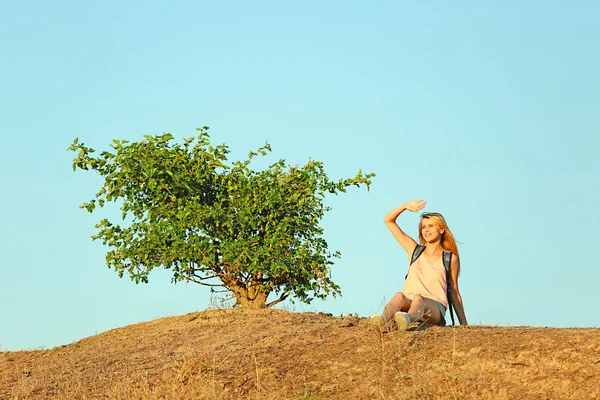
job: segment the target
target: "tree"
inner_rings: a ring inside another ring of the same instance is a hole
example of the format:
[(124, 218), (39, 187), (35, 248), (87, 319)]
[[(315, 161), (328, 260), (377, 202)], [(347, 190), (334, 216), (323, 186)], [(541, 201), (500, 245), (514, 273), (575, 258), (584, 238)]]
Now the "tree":
[[(287, 166), (282, 159), (260, 172), (250, 169), (251, 159), (272, 150), (268, 143), (256, 152), (250, 152), (245, 161), (227, 164), (228, 147), (223, 144), (214, 147), (210, 145), (208, 127), (197, 128), (198, 136), (185, 139), (183, 145), (174, 142), (171, 134), (148, 136), (138, 142), (113, 140), (112, 152), (104, 151), (97, 158), (91, 155), (96, 151), (75, 140), (69, 149), (77, 153), (72, 169), (94, 170), (105, 179), (94, 199), (80, 206), (91, 212), (111, 201), (121, 204), (123, 227), (103, 218), (96, 226), (99, 232), (91, 238), (100, 240), (111, 248), (106, 255), (106, 263), (122, 277), (127, 272), (133, 281), (147, 283), (149, 273), (159, 266), (173, 271), (172, 282), (189, 281), (234, 293), (238, 304), (246, 308), (270, 307), (291, 296), (307, 303), (314, 299), (341, 294), (340, 289), (330, 278), (328, 272), (334, 257), (340, 258), (339, 252), (330, 253), (319, 223), (325, 212), (330, 209), (323, 204), (325, 193), (338, 194), (351, 185), (369, 187), (373, 174), (358, 173), (354, 178), (333, 181), (328, 179), (321, 162), (310, 160), (303, 166)], [(272, 293), (278, 297), (267, 304), (267, 298)]]

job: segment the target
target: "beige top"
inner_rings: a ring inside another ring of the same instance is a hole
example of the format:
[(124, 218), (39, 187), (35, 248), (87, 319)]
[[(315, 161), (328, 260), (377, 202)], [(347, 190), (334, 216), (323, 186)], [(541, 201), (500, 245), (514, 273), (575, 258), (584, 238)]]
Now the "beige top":
[(407, 297), (412, 300), (416, 294), (438, 301), (447, 309), (448, 307), (447, 292), (446, 271), (441, 257), (437, 258), (435, 262), (431, 263), (427, 260), (424, 254), (421, 255), (409, 268), (408, 275), (404, 285), (403, 294)]

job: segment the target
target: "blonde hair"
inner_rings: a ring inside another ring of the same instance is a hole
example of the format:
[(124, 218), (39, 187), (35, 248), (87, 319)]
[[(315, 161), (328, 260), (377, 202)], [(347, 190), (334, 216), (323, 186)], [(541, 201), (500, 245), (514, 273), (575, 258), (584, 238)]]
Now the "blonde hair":
[(426, 246), (426, 242), (422, 234), (422, 221), (425, 219), (430, 219), (434, 221), (439, 227), (443, 231), (441, 239), (441, 244), (442, 248), (446, 251), (450, 251), (458, 257), (459, 256), (457, 244), (455, 239), (447, 224), (445, 218), (441, 214), (437, 213), (423, 213), (419, 222), (419, 242), (422, 246)]

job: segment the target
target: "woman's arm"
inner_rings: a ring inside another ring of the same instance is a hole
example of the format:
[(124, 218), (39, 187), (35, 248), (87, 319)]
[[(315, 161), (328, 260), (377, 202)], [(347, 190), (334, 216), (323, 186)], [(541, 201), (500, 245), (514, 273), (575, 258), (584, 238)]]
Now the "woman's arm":
[(426, 204), (426, 202), (422, 200), (412, 200), (396, 208), (387, 214), (384, 218), (385, 223), (396, 239), (405, 250), (410, 258), (417, 244), (413, 239), (402, 231), (396, 222), (397, 217), (406, 210), (416, 212), (424, 208)]
[(457, 317), (461, 325), (468, 325), (464, 309), (463, 301), (458, 288), (458, 278), (460, 267), (459, 257), (452, 253), (451, 266), (451, 279), (448, 283), (450, 290), (450, 300), (456, 312)]

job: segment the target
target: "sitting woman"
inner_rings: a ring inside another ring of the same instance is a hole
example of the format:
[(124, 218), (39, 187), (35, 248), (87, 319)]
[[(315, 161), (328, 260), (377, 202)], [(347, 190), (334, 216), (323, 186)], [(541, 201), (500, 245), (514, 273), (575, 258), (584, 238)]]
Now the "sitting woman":
[[(445, 325), (445, 313), (451, 303), (462, 326), (467, 324), (462, 300), (458, 287), (458, 280), (460, 265), (457, 246), (452, 234), (443, 216), (438, 213), (423, 213), (419, 222), (419, 242), (425, 249), (417, 249), (417, 242), (402, 231), (396, 222), (397, 217), (406, 210), (413, 212), (417, 212), (425, 207), (426, 202), (422, 200), (414, 200), (408, 202), (392, 211), (384, 217), (384, 221), (394, 236), (407, 253), (410, 264), (416, 249), (423, 251), (410, 266), (403, 290), (395, 294), (385, 307), (382, 314), (375, 314), (371, 319), (372, 323), (382, 330), (389, 330), (393, 318), (399, 330), (406, 330), (412, 322), (421, 321), (428, 324), (437, 325)], [(443, 260), (444, 252), (451, 252), (449, 282)]]

